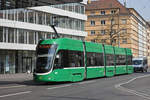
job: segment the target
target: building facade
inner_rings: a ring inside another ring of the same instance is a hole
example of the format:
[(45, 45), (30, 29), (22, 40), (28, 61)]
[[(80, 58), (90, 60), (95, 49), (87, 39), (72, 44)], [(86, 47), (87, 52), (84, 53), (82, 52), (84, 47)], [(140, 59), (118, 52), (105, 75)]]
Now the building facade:
[(148, 63), (149, 67), (150, 65), (150, 23), (149, 21), (147, 25), (148, 29), (147, 27), (147, 33), (148, 33), (146, 37), (147, 37), (147, 57), (149, 62)]
[(12, 9), (21, 8), (29, 7), (42, 6), (54, 5), (58, 4), (73, 3), (85, 2), (88, 0), (0, 0), (0, 10)]
[(85, 4), (81, 3), (72, 3), (70, 4), (64, 4), (66, 5), (61, 4), (53, 6), (32, 7), (31, 8), (23, 9), (0, 10), (0, 74), (15, 73), (23, 73), (28, 71), (26, 70), (30, 70), (32, 72), (35, 67), (36, 63), (35, 62), (36, 59), (35, 54), (36, 45), (40, 39), (51, 39), (55, 36), (54, 31), (50, 26), (56, 22), (57, 22), (56, 27), (57, 32), (60, 34), (60, 37), (67, 37), (76, 39), (80, 39), (84, 40), (84, 39), (87, 34), (84, 30), (84, 24), (87, 19), (87, 16), (83, 13), (85, 13)]
[(126, 48), (130, 48), (132, 49), (133, 57), (140, 57), (147, 56), (149, 48), (148, 47), (148, 43), (149, 37), (146, 36), (149, 34), (147, 30), (150, 29), (146, 26), (148, 26), (148, 24), (138, 12), (132, 8), (127, 8), (123, 5), (117, 0), (95, 0), (97, 1), (92, 1), (91, 4), (87, 5), (86, 8), (86, 13), (88, 17), (88, 19), (86, 22), (85, 29), (87, 33), (88, 31), (88, 35), (86, 38), (87, 41), (99, 42), (101, 43), (108, 44), (116, 46), (118, 46)]

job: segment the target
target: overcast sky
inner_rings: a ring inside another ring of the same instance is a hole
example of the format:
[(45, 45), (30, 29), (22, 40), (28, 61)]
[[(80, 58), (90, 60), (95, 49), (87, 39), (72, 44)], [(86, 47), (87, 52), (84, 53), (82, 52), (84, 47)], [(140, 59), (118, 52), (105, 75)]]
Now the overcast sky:
[[(130, 8), (134, 8), (145, 20), (150, 21), (150, 0), (126, 0), (127, 2), (127, 7)], [(122, 3), (123, 3), (124, 0), (118, 0)]]

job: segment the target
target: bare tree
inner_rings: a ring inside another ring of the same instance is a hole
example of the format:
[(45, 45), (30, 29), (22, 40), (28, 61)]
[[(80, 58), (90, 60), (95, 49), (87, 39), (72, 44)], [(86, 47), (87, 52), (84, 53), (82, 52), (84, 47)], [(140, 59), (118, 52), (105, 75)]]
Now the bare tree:
[[(118, 19), (118, 23), (115, 23), (114, 17), (113, 15), (110, 19), (111, 25), (110, 23), (110, 28), (106, 34), (105, 33), (105, 37), (104, 39), (103, 34), (97, 34), (96, 36), (92, 41), (99, 43), (103, 43), (111, 45), (115, 44), (116, 46), (116, 43), (114, 43), (117, 39), (118, 41), (118, 46), (120, 46), (119, 40), (120, 42), (120, 37), (122, 37), (120, 34), (120, 33), (122, 30), (123, 29), (119, 29), (119, 17)], [(118, 28), (116, 30), (114, 29), (115, 25), (117, 27), (118, 25)]]

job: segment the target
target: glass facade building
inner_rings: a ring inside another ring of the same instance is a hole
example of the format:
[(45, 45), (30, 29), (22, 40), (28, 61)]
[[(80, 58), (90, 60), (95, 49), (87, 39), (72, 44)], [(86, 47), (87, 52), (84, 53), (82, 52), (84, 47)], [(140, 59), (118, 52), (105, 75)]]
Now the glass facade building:
[(68, 3), (70, 4), (65, 4), (51, 5), (51, 6), (56, 8), (65, 10), (78, 13), (83, 14), (85, 13), (85, 8), (83, 4), (75, 3)]
[(18, 51), (14, 50), (0, 50), (0, 74), (9, 74), (20, 73), (24, 73), (28, 71), (26, 70), (30, 70), (32, 72), (34, 70), (35, 62), (35, 52), (33, 51), (22, 51), (16, 50)]
[(7, 9), (22, 8), (28, 7), (43, 6), (52, 5), (57, 4), (72, 3), (79, 2), (77, 3), (84, 1), (82, 0), (62, 0), (64, 1), (60, 0), (0, 0), (0, 9)]
[[(0, 42), (3, 43), (10, 43), (25, 44), (31, 44), (36, 45), (40, 39), (52, 39), (55, 35), (54, 33), (48, 32), (44, 32), (29, 30), (13, 28), (5, 27), (0, 27)], [(80, 40), (82, 40), (85, 38), (80, 36), (67, 35), (63, 34), (59, 34), (61, 38), (62, 37), (65, 37), (72, 38)]]
[[(66, 7), (66, 9), (61, 9), (57, 7), (55, 8), (54, 6), (52, 7), (56, 9), (60, 9), (60, 11), (66, 11), (67, 13), (71, 13), (83, 16), (83, 18), (77, 17), (79, 16), (73, 17), (64, 17), (63, 13), (61, 13), (57, 15), (55, 12), (53, 13), (41, 11), (29, 9), (18, 9), (4, 10), (0, 10), (0, 74), (5, 74), (24, 73), (28, 71), (26, 70), (31, 70), (29, 71), (33, 72), (36, 63), (35, 49), (36, 45), (40, 39), (52, 39), (55, 35), (53, 30), (51, 29), (50, 25), (51, 25), (55, 22), (57, 22), (56, 28), (58, 29), (58, 33), (60, 34), (60, 37), (65, 37), (77, 39), (84, 40), (86, 33), (84, 30), (84, 24), (86, 19), (84, 13), (84, 5), (75, 3), (76, 4), (70, 4), (73, 8), (78, 8), (78, 11), (70, 10)], [(69, 33), (63, 33), (64, 30)], [(69, 4), (64, 5), (69, 7)], [(77, 7), (75, 6), (78, 5)]]
[(86, 21), (82, 20), (73, 18), (63, 17), (53, 14), (42, 12), (32, 10), (24, 9), (13, 9), (11, 10), (0, 10), (0, 18), (2, 19), (6, 19), (15, 21), (24, 22), (30, 23), (43, 25), (50, 26), (52, 24), (53, 24), (54, 21), (57, 21), (58, 22), (57, 26), (62, 28), (66, 28), (71, 29), (84, 31), (84, 22)]

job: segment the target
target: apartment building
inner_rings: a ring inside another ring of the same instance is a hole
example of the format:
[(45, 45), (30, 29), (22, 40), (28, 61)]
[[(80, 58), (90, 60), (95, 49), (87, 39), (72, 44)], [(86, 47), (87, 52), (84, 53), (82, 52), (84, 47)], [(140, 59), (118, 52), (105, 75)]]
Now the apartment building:
[(147, 37), (146, 35), (147, 39), (147, 52), (148, 64), (150, 67), (150, 22), (148, 22), (148, 26), (146, 27), (148, 27), (147, 32)]
[(87, 41), (91, 41), (96, 42), (113, 45), (113, 46), (117, 46), (126, 48), (130, 48), (132, 49), (133, 57), (139, 57), (148, 56), (149, 52), (148, 54), (150, 48), (148, 48), (148, 42), (147, 42), (150, 38), (146, 36), (149, 34), (149, 25), (141, 15), (133, 8), (128, 8), (123, 5), (117, 0), (94, 0), (96, 1), (91, 1), (91, 4), (86, 5), (86, 13), (88, 17), (88, 19), (86, 22), (85, 27), (85, 31), (88, 32), (88, 36), (86, 38)]
[(4, 10), (0, 10), (0, 74), (15, 73), (23, 73), (28, 71), (26, 70), (30, 70), (32, 72), (35, 67), (36, 63), (35, 62), (36, 59), (35, 54), (36, 45), (40, 39), (51, 39), (55, 36), (54, 31), (51, 26), (53, 24), (57, 21), (56, 29), (57, 31), (60, 35), (60, 37), (67, 37), (76, 39), (80, 39), (84, 40), (84, 39), (87, 34), (88, 33), (84, 31), (84, 24), (87, 19), (87, 17), (85, 14), (85, 3), (83, 2), (81, 3), (72, 3), (62, 4), (47, 6), (34, 7), (14, 9)]

